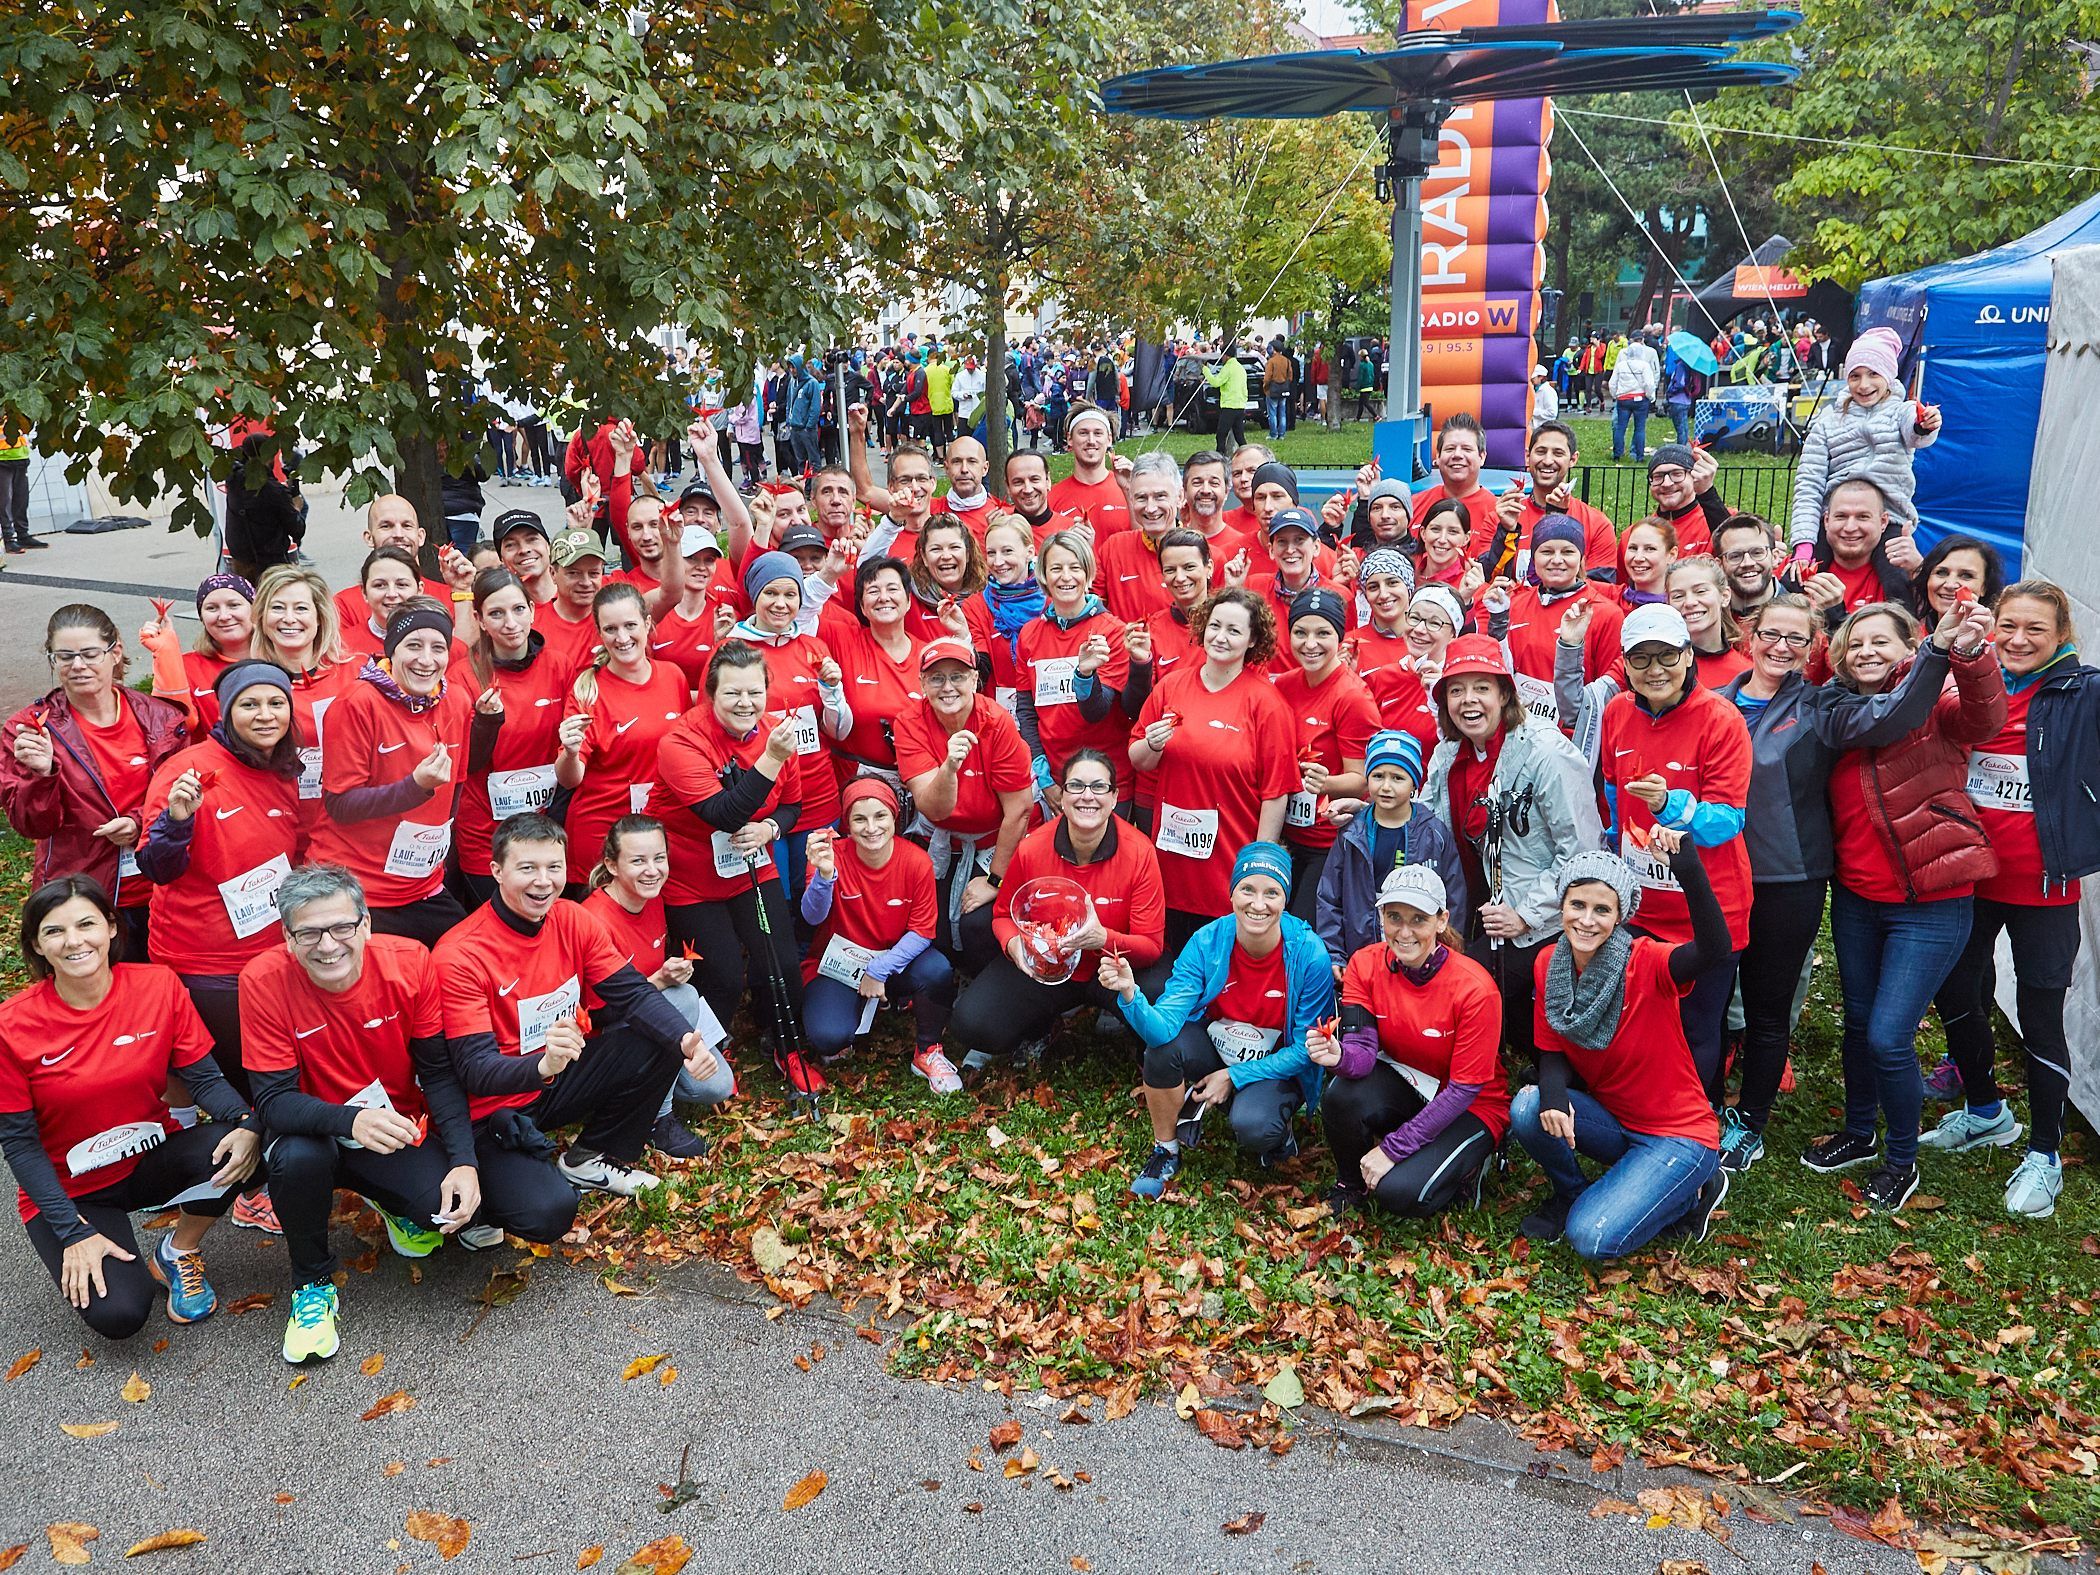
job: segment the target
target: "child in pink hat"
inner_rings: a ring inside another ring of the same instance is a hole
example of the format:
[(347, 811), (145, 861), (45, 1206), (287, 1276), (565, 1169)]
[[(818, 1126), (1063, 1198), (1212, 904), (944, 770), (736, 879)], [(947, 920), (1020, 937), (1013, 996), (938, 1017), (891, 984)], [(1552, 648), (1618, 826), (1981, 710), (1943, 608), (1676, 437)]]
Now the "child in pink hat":
[(1934, 442), (1942, 425), (1938, 407), (1901, 398), (1898, 365), (1903, 345), (1893, 329), (1875, 326), (1856, 338), (1844, 361), (1846, 391), (1815, 417), (1804, 439), (1790, 514), (1790, 539), (1796, 560), (1804, 563), (1811, 557), (1828, 495), (1839, 483), (1859, 479), (1871, 481), (1885, 497), (1892, 532), (1911, 533), (1917, 521), (1911, 451)]

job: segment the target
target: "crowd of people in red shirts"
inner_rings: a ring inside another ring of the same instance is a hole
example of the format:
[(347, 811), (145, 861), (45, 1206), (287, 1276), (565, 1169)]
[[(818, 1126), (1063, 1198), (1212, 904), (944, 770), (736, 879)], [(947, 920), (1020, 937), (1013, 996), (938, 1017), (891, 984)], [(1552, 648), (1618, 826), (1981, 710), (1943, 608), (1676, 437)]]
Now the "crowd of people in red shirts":
[[(1268, 450), (1117, 457), (1109, 415), (1082, 405), (1066, 421), (1070, 476), (1023, 449), (992, 479), (975, 443), (932, 456), (900, 442), (876, 484), (856, 411), (851, 464), (738, 494), (698, 427), (699, 478), (673, 497), (651, 486), (629, 423), (591, 434), (580, 499), (561, 520), (505, 509), (470, 555), (446, 546), (425, 575), (425, 522), (398, 496), (371, 503), (359, 583), (336, 587), (297, 563), (204, 581), (187, 650), (163, 615), (129, 638), (92, 604), (61, 606), (44, 634), (56, 686), (0, 729), (0, 812), (36, 849), (19, 944), (34, 982), (0, 1005), (0, 1134), (31, 1241), (70, 1304), (105, 1336), (214, 1310), (199, 1243), (216, 1217), (283, 1233), (294, 1280), (286, 1359), (327, 1358), (340, 1338), (329, 1210), (337, 1187), (366, 1197), (402, 1255), (569, 1234), (583, 1190), (635, 1196), (707, 1150), (705, 1113), (755, 1082), (813, 1108), (838, 1057), (872, 1055), (878, 1013), (902, 1013), (910, 1073), (951, 1099), (997, 1062), (1030, 1059), (1075, 1011), (1138, 1070), (1152, 1132), (1130, 1191), (1158, 1199), (1207, 1141), (1275, 1167), (1320, 1128), (1336, 1171), (1330, 1204), (1424, 1217), (1476, 1196), (1513, 1139), (1551, 1183), (1522, 1232), (1607, 1258), (1669, 1233), (1701, 1237), (1728, 1189), (1762, 1159), (1825, 910), (1842, 987), (1845, 1121), (1798, 1153), (1821, 1173), (1861, 1167), (1870, 1204), (1899, 1210), (1917, 1188), (1920, 1152), (2025, 1144), (2004, 1196), (2014, 1217), (2048, 1216), (2059, 1192), (2079, 878), (2100, 866), (2100, 687), (2077, 656), (2067, 596), (1960, 537), (1920, 552), (1871, 478), (1834, 474), (1806, 556), (1768, 522), (1720, 506), (1711, 457), (1672, 443), (1649, 461), (1653, 513), (1624, 531), (1570, 495), (1575, 433), (1540, 423), (1517, 485), (1491, 492), (1477, 423), (1447, 420), (1424, 491), (1365, 471), (1315, 513)], [(1994, 1082), (1993, 949), (2014, 937), (2027, 1121)], [(1927, 1077), (1915, 1036), (1936, 1005), (1950, 1057)], [(129, 1216), (169, 1205), (179, 1222), (148, 1250)]]

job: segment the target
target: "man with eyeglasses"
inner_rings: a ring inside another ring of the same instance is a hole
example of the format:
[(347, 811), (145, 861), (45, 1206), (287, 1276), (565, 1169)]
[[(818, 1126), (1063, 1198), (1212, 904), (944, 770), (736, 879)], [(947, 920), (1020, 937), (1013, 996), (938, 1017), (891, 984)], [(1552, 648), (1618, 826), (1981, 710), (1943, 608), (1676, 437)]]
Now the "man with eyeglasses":
[(911, 563), (918, 537), (930, 518), (935, 484), (932, 455), (914, 442), (901, 442), (893, 448), (889, 461), (887, 486), (874, 483), (865, 451), (866, 410), (857, 409), (848, 414), (850, 467), (860, 503), (888, 518), (871, 532), (860, 553), (864, 560), (886, 553)]
[(241, 972), (242, 1052), (266, 1135), (265, 1163), (295, 1280), (282, 1354), (289, 1363), (325, 1360), (337, 1351), (339, 1302), (327, 1232), (337, 1186), (357, 1191), (379, 1212), (393, 1250), (405, 1258), (426, 1258), (452, 1233), (472, 1248), (501, 1245), (501, 1230), (472, 1223), (482, 1200), (466, 1097), (455, 1077), (442, 1032), (437, 975), (430, 953), (413, 939), (372, 933), (364, 892), (348, 870), (311, 864), (286, 874), (275, 895), (286, 943), (251, 960)]
[(1710, 452), (1674, 442), (1660, 445), (1649, 459), (1648, 485), (1657, 514), (1669, 520), (1677, 531), (1679, 558), (1711, 552), (1712, 531), (1729, 515), (1716, 486), (1718, 462)]
[(1737, 619), (1742, 620), (1770, 601), (1780, 588), (1775, 577), (1778, 565), (1778, 542), (1769, 524), (1753, 514), (1732, 514), (1713, 530), (1713, 548), (1726, 576), (1732, 612)]

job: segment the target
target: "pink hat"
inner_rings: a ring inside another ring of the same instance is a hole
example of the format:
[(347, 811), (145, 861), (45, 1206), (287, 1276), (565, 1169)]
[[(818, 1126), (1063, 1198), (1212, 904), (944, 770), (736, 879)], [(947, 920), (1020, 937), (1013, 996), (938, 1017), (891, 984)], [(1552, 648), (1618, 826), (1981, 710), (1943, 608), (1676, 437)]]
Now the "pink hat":
[(1894, 330), (1886, 327), (1874, 327), (1862, 333), (1850, 347), (1844, 362), (1844, 372), (1848, 375), (1858, 367), (1876, 372), (1893, 385), (1899, 381), (1898, 363), (1903, 345)]

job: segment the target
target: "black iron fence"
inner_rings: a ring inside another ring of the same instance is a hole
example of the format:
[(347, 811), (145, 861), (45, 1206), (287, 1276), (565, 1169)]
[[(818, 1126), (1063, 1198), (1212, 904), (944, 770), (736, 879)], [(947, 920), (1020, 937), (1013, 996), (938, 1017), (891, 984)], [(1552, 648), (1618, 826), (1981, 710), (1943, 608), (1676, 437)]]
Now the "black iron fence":
[[(1791, 504), (1795, 472), (1793, 458), (1776, 459), (1749, 455), (1749, 463), (1732, 463), (1725, 457), (1715, 483), (1730, 512), (1746, 512), (1783, 526)], [(1622, 528), (1653, 512), (1645, 463), (1578, 465), (1573, 486), (1577, 497), (1601, 511)]]

